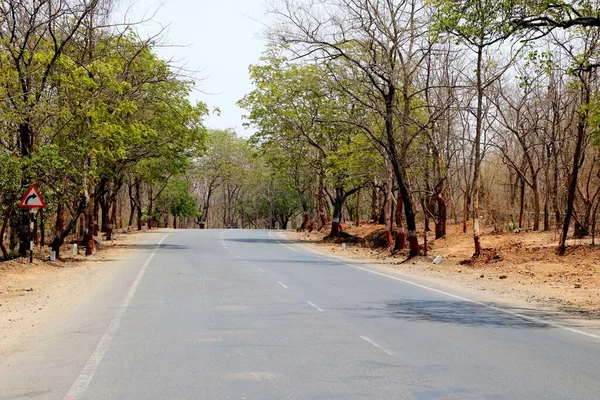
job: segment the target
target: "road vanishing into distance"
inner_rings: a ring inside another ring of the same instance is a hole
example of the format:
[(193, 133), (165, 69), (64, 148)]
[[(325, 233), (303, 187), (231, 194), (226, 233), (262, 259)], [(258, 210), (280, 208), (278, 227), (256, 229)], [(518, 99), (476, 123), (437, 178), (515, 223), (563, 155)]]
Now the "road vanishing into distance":
[(170, 233), (160, 232), (148, 233), (149, 243), (139, 245), (136, 257), (123, 262), (89, 297), (9, 351), (1, 354), (0, 373), (0, 399), (346, 399), (600, 399), (600, 336), (563, 320), (559, 322), (533, 309), (516, 309), (478, 299), (360, 262), (348, 263), (319, 255), (285, 239), (280, 232), (253, 230), (183, 230)]

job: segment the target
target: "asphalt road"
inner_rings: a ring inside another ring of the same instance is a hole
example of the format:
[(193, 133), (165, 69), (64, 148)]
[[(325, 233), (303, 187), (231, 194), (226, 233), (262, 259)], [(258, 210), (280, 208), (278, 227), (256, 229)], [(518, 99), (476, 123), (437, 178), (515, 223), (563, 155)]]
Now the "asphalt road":
[(241, 230), (208, 230), (150, 234), (153, 243), (141, 245), (137, 257), (124, 263), (86, 300), (9, 351), (0, 351), (0, 399), (452, 399), (600, 399), (600, 337), (565, 320), (559, 321), (535, 310), (510, 308), (398, 275), (364, 264), (347, 264), (311, 253), (298, 244), (287, 242), (278, 232)]

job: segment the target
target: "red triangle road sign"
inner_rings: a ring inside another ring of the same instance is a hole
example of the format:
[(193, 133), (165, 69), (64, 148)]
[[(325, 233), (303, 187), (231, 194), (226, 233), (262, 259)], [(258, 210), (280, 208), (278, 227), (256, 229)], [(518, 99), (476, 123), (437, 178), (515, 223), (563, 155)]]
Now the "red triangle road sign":
[(46, 208), (46, 204), (40, 194), (35, 185), (31, 185), (30, 187), (21, 201), (18, 207), (27, 208)]

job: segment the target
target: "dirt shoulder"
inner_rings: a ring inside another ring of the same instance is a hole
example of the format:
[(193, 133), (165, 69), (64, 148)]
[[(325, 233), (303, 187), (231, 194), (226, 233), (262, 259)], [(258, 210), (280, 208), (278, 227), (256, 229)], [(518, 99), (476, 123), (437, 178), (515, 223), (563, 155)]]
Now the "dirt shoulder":
[(64, 312), (84, 299), (115, 270), (119, 262), (135, 256), (137, 250), (126, 249), (128, 244), (139, 244), (150, 237), (145, 237), (143, 232), (117, 234), (113, 242), (104, 241), (95, 254), (87, 257), (81, 253), (71, 257), (71, 246), (65, 247), (64, 259), (54, 262), (35, 259), (33, 264), (29, 264), (27, 259), (17, 259), (0, 263), (0, 350), (5, 349), (19, 341), (23, 337), (41, 326), (46, 322)]
[[(544, 307), (576, 314), (581, 318), (600, 321), (600, 248), (590, 246), (583, 242), (573, 243), (566, 256), (557, 256), (555, 232), (531, 232), (515, 234), (487, 234), (482, 237), (483, 245), (492, 256), (481, 262), (467, 262), (472, 254), (472, 235), (462, 233), (461, 227), (451, 226), (446, 239), (435, 241), (429, 236), (429, 257), (422, 256), (405, 263), (405, 256), (392, 256), (389, 250), (368, 248), (365, 244), (346, 244), (346, 250), (342, 250), (342, 244), (323, 243), (324, 232), (297, 232), (289, 231), (285, 233), (290, 240), (302, 243), (313, 250), (396, 270), (404, 274), (432, 279), (471, 291), (484, 292), (504, 302), (515, 304), (526, 304), (532, 307)], [(383, 227), (376, 225), (366, 225), (359, 228), (346, 227), (345, 231), (360, 238), (371, 236)], [(442, 256), (441, 264), (435, 266), (432, 262), (435, 256)]]

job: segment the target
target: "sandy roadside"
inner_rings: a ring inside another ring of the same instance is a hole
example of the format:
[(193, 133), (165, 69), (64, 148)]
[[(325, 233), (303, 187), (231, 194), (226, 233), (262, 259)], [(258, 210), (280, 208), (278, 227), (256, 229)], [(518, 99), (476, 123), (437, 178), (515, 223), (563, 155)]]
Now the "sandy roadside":
[(118, 234), (113, 242), (103, 242), (102, 249), (88, 258), (81, 254), (73, 257), (65, 251), (65, 259), (57, 262), (48, 262), (37, 260), (30, 264), (23, 259), (0, 263), (0, 352), (17, 343), (26, 335), (42, 326), (51, 319), (61, 314), (84, 299), (115, 270), (120, 262), (134, 257), (139, 250), (127, 249), (126, 245), (147, 241), (150, 235), (144, 238), (144, 233)]
[(507, 279), (499, 279), (505, 273), (493, 266), (474, 267), (460, 265), (446, 261), (439, 265), (432, 264), (430, 260), (422, 257), (403, 264), (400, 259), (389, 256), (389, 251), (375, 250), (347, 244), (345, 251), (340, 244), (323, 243), (319, 240), (320, 235), (309, 235), (303, 232), (285, 231), (284, 236), (290, 241), (303, 246), (307, 250), (328, 257), (336, 258), (343, 261), (365, 263), (384, 272), (388, 271), (457, 289), (463, 294), (472, 294), (477, 297), (485, 296), (486, 301), (505, 304), (510, 307), (544, 311), (582, 327), (589, 327), (595, 331), (600, 330), (600, 299), (595, 288), (577, 290), (566, 284), (548, 284), (534, 277), (512, 275)]

